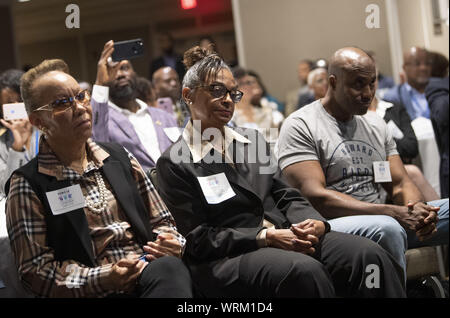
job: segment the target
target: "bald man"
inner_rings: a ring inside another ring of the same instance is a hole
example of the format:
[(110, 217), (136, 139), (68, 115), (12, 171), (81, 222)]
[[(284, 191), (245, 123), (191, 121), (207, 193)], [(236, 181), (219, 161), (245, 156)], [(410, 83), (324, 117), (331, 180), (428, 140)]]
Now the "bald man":
[(173, 110), (179, 125), (183, 126), (185, 119), (188, 114), (187, 110), (180, 104), (181, 92), (181, 85), (179, 77), (177, 73), (173, 68), (169, 67), (162, 67), (155, 71), (152, 77), (152, 82), (154, 86), (156, 97), (157, 99), (162, 98), (170, 98), (173, 106)]
[[(357, 48), (343, 48), (334, 53), (330, 63), (328, 80), (329, 86), (325, 97), (314, 102), (297, 111), (287, 118), (281, 129), (279, 140), (279, 165), (291, 185), (297, 188), (328, 221), (332, 230), (368, 237), (382, 246), (406, 269), (405, 251), (408, 247), (436, 244), (448, 244), (448, 199), (425, 203), (421, 193), (408, 177), (398, 154), (394, 140), (384, 121), (373, 112), (367, 112), (375, 93), (376, 70), (374, 60), (363, 51)], [(385, 189), (394, 204), (386, 204), (382, 198), (381, 187)]]
[(425, 96), (425, 89), (428, 84), (431, 75), (432, 61), (432, 57), (428, 51), (423, 48), (413, 47), (405, 52), (403, 58), (404, 60), (403, 69), (406, 76), (406, 83), (396, 86), (391, 89), (384, 95), (384, 99), (395, 104), (403, 105), (407, 111), (411, 120), (421, 117), (430, 118), (430, 111), (428, 103)]

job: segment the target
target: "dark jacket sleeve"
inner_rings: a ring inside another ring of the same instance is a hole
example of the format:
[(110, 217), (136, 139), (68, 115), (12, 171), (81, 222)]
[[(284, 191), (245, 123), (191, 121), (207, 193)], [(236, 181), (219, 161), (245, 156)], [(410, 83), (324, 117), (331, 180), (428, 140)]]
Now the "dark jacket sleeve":
[(196, 262), (211, 261), (227, 257), (231, 257), (235, 256), (258, 249), (256, 236), (264, 227), (246, 228), (238, 228), (216, 227), (210, 225), (214, 221), (208, 219), (208, 212), (205, 207), (203, 201), (203, 194), (198, 189), (196, 176), (189, 171), (183, 164), (176, 164), (172, 162), (167, 154), (170, 150), (157, 161), (157, 172), (159, 185), (158, 189), (161, 196), (174, 217), (180, 233), (185, 236), (187, 241), (184, 253), (184, 258)]
[(288, 185), (279, 168), (277, 172), (273, 177), (272, 193), (278, 209), (286, 218), (290, 224), (294, 224), (299, 223), (307, 219), (315, 219), (324, 222), (326, 228), (326, 232), (330, 231), (330, 226), (326, 220), (317, 210), (315, 210), (306, 198), (301, 195), (300, 191)]
[(402, 139), (395, 139), (394, 137), (397, 147), (397, 149), (401, 158), (404, 163), (410, 163), (410, 161), (418, 155), (418, 143), (413, 129), (411, 125), (411, 120), (406, 110), (402, 105), (395, 103), (393, 107), (388, 109), (384, 118), (387, 124), (391, 120), (397, 125), (402, 132), (404, 136)]
[(426, 97), (428, 101), (430, 110), (430, 115), (436, 136), (436, 140), (439, 146), (439, 150), (442, 152), (443, 148), (447, 148), (447, 152), (448, 154), (449, 135), (448, 131), (449, 127), (449, 77), (442, 79), (432, 78), (425, 91)]

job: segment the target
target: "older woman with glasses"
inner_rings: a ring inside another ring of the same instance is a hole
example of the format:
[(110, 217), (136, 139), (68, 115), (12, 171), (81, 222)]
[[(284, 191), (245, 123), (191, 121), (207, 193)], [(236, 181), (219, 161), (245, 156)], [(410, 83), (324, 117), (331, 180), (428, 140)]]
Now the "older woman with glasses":
[[(183, 81), (182, 98), (189, 107), (192, 118), (185, 128), (182, 137), (161, 156), (157, 164), (158, 191), (174, 216), (180, 231), (187, 239), (183, 258), (190, 268), (194, 283), (199, 292), (208, 297), (331, 297), (335, 296), (400, 297), (405, 296), (402, 270), (388, 254), (376, 244), (365, 238), (330, 231), (330, 225), (309, 204), (298, 191), (288, 186), (281, 178), (279, 169), (270, 165), (269, 147), (262, 135), (251, 129), (232, 129), (226, 125), (232, 117), (235, 105), (243, 96), (229, 68), (216, 53), (195, 46), (184, 54), (184, 62), (188, 69)], [(377, 269), (376, 288), (369, 284), (370, 265)]]
[(172, 297), (188, 297), (192, 296), (189, 272), (180, 259), (184, 238), (177, 232), (173, 218), (134, 157), (121, 146), (107, 143), (97, 144), (90, 139), (92, 132), (92, 112), (89, 93), (81, 89), (77, 82), (68, 73), (67, 65), (61, 60), (46, 60), (26, 73), (21, 79), (21, 92), (31, 123), (43, 132), (37, 157), (14, 173), (7, 185), (8, 196), (6, 207), (8, 231), (20, 278), (25, 286), (36, 295), (46, 297), (103, 297), (107, 296)]

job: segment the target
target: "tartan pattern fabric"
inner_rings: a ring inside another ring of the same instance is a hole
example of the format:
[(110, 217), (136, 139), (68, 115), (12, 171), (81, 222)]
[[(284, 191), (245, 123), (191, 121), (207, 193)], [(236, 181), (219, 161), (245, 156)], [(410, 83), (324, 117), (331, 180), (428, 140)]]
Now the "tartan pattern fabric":
[[(39, 297), (103, 297), (116, 291), (108, 290), (104, 287), (113, 264), (132, 253), (140, 256), (143, 252), (142, 246), (137, 243), (133, 231), (124, 211), (115, 199), (114, 192), (102, 171), (103, 161), (110, 155), (90, 139), (86, 145), (88, 164), (82, 175), (70, 168), (63, 165), (51, 150), (46, 141), (42, 137), (38, 157), (38, 171), (55, 177), (59, 180), (69, 180), (71, 185), (79, 185), (84, 196), (94, 203), (99, 200), (99, 191), (93, 171), (100, 171), (106, 187), (107, 209), (99, 214), (92, 213), (86, 206), (84, 209), (89, 229), (95, 259), (97, 263), (93, 269), (71, 260), (61, 262), (55, 261), (53, 249), (46, 245), (47, 232), (44, 207), (25, 178), (17, 173), (13, 175), (6, 205), (7, 225), (11, 246), (22, 282), (29, 289)], [(136, 181), (137, 187), (145, 205), (148, 209), (150, 222), (154, 233), (168, 232), (174, 234), (183, 247), (186, 241), (177, 231), (173, 218), (151, 182), (133, 155), (127, 151), (131, 163), (133, 177)]]

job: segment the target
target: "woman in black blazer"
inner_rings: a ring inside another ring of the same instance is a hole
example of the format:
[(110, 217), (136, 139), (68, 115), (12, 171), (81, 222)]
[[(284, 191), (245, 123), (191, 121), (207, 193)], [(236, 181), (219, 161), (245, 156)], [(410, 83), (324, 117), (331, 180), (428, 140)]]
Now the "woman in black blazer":
[[(195, 47), (185, 52), (184, 61), (188, 69), (183, 81), (182, 99), (189, 107), (192, 118), (184, 130), (182, 137), (160, 157), (157, 163), (157, 173), (160, 194), (176, 220), (178, 230), (187, 238), (183, 258), (190, 268), (197, 291), (206, 297), (332, 297), (336, 295), (365, 297), (401, 297), (405, 296), (403, 271), (387, 253), (375, 243), (367, 239), (342, 233), (330, 232), (330, 226), (320, 214), (311, 207), (298, 191), (290, 187), (282, 180), (279, 169), (270, 159), (270, 150), (262, 135), (251, 129), (232, 129), (226, 126), (233, 114), (235, 104), (243, 97), (229, 68), (220, 57), (211, 51)], [(369, 265), (374, 265), (378, 269), (373, 284), (369, 283), (371, 272)]]

